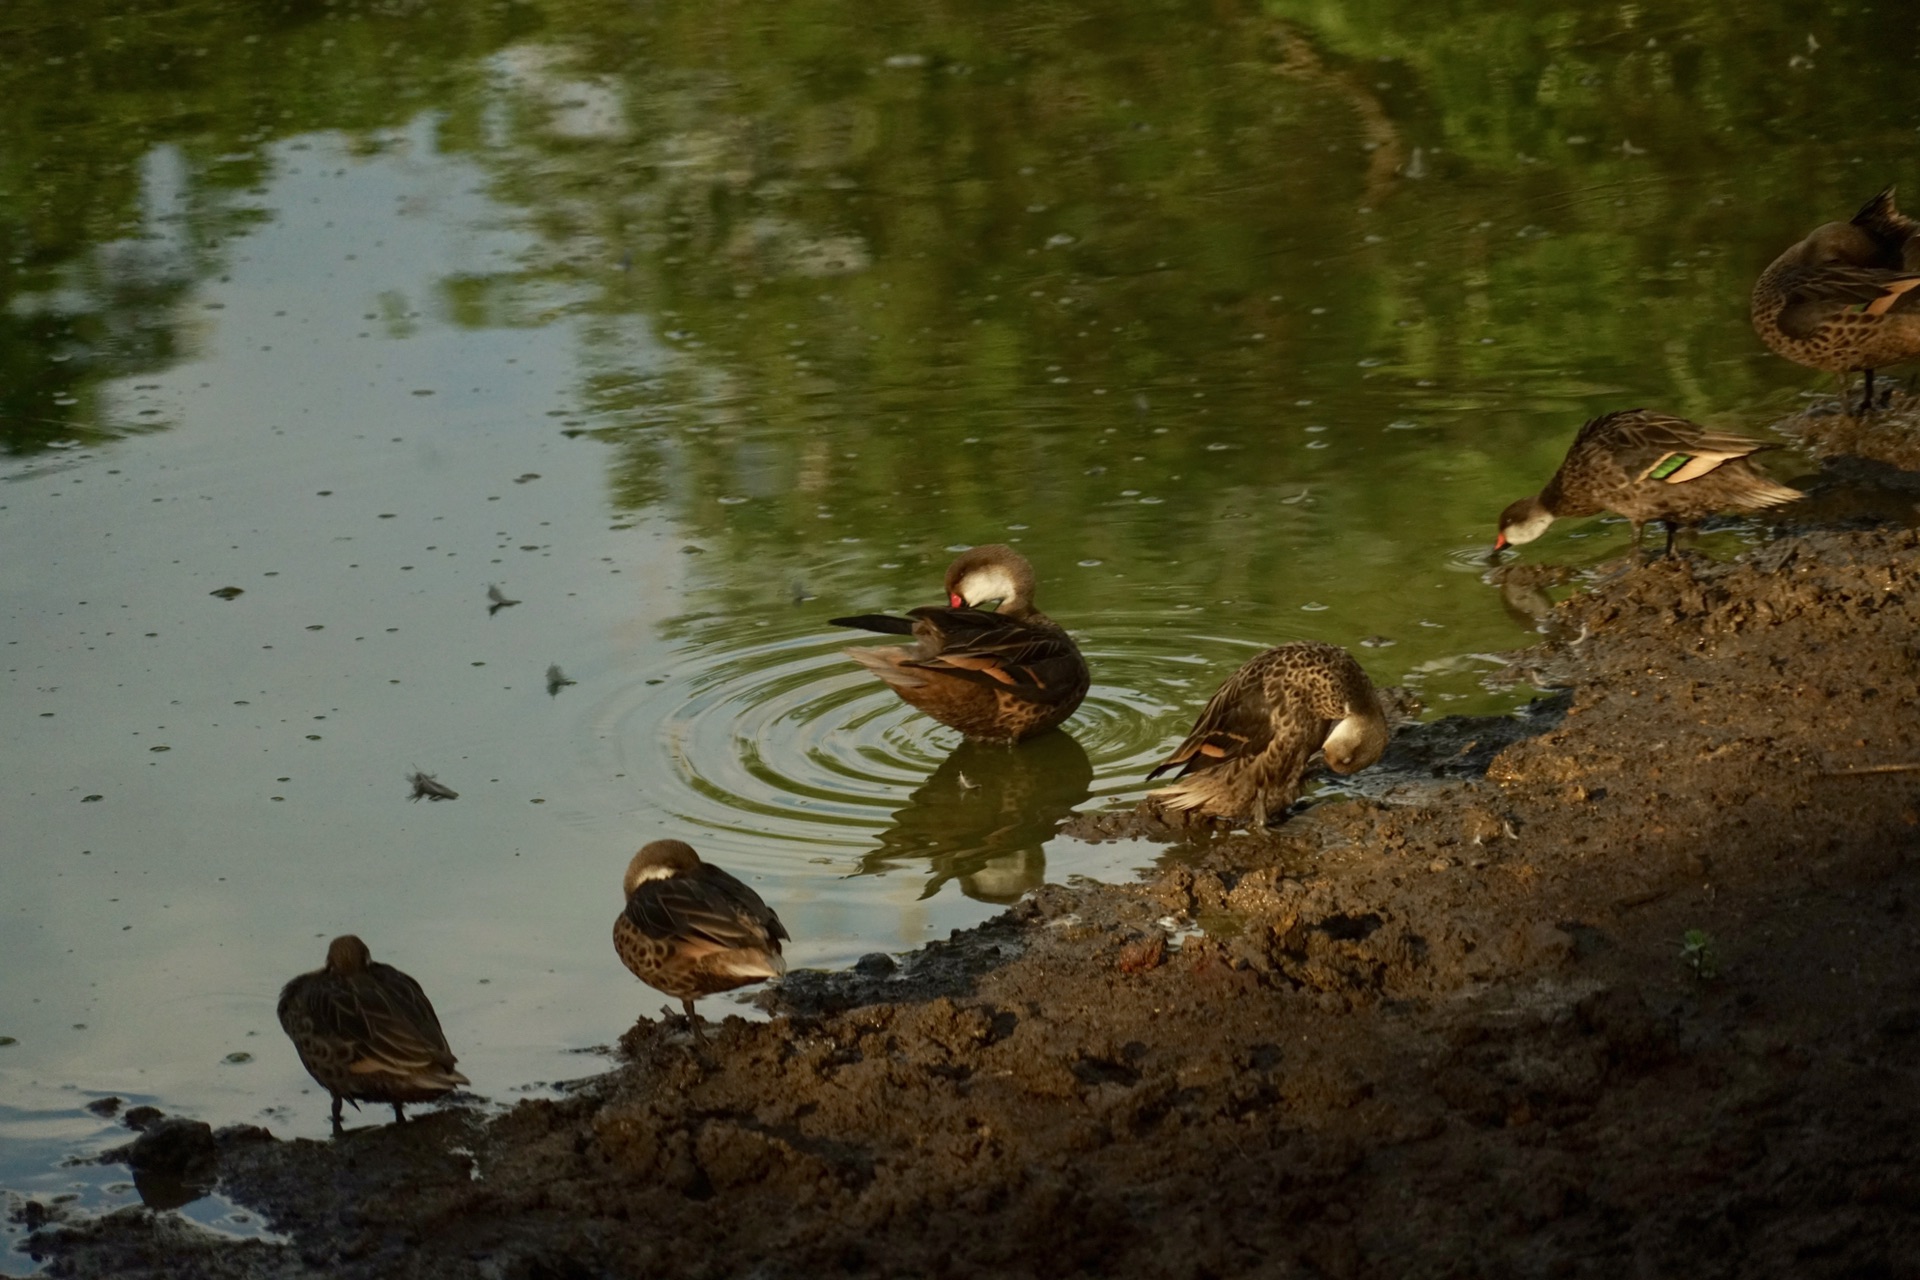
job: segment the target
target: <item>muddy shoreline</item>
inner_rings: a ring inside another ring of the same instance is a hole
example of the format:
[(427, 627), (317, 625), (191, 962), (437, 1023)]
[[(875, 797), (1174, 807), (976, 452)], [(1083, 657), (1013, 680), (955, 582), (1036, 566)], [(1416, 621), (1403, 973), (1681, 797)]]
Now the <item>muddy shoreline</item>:
[[(1790, 533), (1726, 564), (1691, 555), (1619, 575), (1556, 606), (1548, 639), (1517, 662), (1565, 693), (1507, 724), (1445, 722), (1406, 736), (1392, 786), (1319, 805), (1270, 833), (1217, 836), (1183, 845), (1140, 885), (1044, 888), (987, 924), (888, 965), (792, 977), (772, 998), (772, 1023), (725, 1022), (704, 1049), (644, 1020), (623, 1037), (618, 1069), (490, 1120), (457, 1107), (324, 1143), (224, 1139), (217, 1145), (220, 1190), (263, 1215), (291, 1244), (225, 1242), (143, 1209), (65, 1225), (54, 1214), (30, 1239), (55, 1275), (102, 1277), (483, 1277), (900, 1275), (1437, 1276), (1481, 1275), (1904, 1276), (1920, 1271), (1920, 772), (1848, 772), (1920, 762), (1920, 533), (1880, 529)], [(1128, 820), (1094, 815), (1076, 829), (1094, 837)]]

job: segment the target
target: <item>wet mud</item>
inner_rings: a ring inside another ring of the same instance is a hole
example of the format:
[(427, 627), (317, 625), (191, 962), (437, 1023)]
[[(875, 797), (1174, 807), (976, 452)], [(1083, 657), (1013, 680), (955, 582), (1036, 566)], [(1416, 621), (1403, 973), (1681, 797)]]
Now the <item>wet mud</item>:
[(1816, 457), (1858, 470), (1860, 462), (1907, 473), (1896, 481), (1910, 491), (1920, 480), (1920, 398), (1914, 394), (1911, 378), (1896, 383), (1884, 377), (1876, 383), (1875, 405), (1871, 412), (1860, 412), (1860, 387), (1856, 378), (1849, 390), (1847, 413), (1838, 398), (1816, 401), (1804, 411), (1777, 424), (1777, 429), (1793, 438)]
[[(1552, 607), (1545, 640), (1515, 663), (1554, 694), (1510, 722), (1445, 721), (1404, 735), (1379, 784), (1330, 798), (1265, 832), (1181, 834), (1155, 874), (1135, 886), (1046, 886), (985, 925), (901, 958), (871, 957), (846, 974), (796, 974), (769, 996), (771, 1023), (724, 1022), (704, 1046), (649, 1020), (624, 1036), (618, 1069), (492, 1118), (456, 1107), (323, 1142), (215, 1141), (221, 1192), (259, 1211), (290, 1244), (222, 1242), (144, 1210), (68, 1224), (42, 1206), (33, 1244), (58, 1275), (207, 1277), (970, 1276), (1908, 1276), (1920, 1262), (1920, 724), (1920, 534), (1883, 528), (1785, 535), (1728, 564), (1690, 555), (1625, 571)], [(1125, 834), (1125, 814), (1083, 818), (1081, 835)]]

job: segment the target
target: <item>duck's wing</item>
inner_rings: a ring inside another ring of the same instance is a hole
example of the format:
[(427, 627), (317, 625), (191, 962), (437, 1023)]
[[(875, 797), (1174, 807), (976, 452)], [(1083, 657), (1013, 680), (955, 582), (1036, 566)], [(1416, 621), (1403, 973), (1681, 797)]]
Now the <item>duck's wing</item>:
[(451, 1068), (455, 1061), (433, 1007), (417, 981), (391, 965), (375, 962), (352, 982), (360, 1018), (365, 1029), (361, 1059), (351, 1067), (355, 1072), (392, 1071), (418, 1071), (430, 1068)]
[(347, 1069), (356, 1074), (390, 1073), (412, 1075), (428, 1071), (453, 1075), (455, 1060), (430, 1002), (416, 980), (391, 966), (375, 963), (364, 972), (343, 976), (321, 972), (293, 980), (282, 993), (279, 1018), (292, 1034), (300, 1022), (314, 1039), (345, 1047), (348, 1058)]
[(701, 951), (764, 950), (778, 955), (780, 942), (790, 937), (779, 918), (752, 889), (722, 869), (703, 863), (695, 872), (640, 882), (629, 897), (624, 915), (627, 921), (648, 938), (688, 945)]
[(1217, 766), (1231, 760), (1258, 756), (1266, 750), (1273, 738), (1272, 706), (1264, 686), (1265, 665), (1255, 661), (1240, 668), (1223, 683), (1203, 709), (1188, 736), (1174, 752), (1147, 775), (1150, 780), (1171, 769), (1179, 768), (1178, 776)]
[(829, 624), (886, 634), (913, 635), (914, 627), (912, 619), (882, 614), (870, 614), (830, 619)]
[(1585, 442), (1605, 451), (1609, 460), (1635, 481), (1653, 480), (1675, 485), (1702, 477), (1726, 462), (1779, 446), (1742, 435), (1707, 429), (1688, 420), (1647, 410), (1608, 415), (1586, 425), (1576, 443), (1578, 449)]
[(926, 607), (911, 610), (923, 653), (901, 665), (942, 671), (960, 679), (1009, 690), (1032, 702), (1051, 703), (1077, 697), (1085, 693), (1087, 676), (1085, 662), (1069, 636), (1057, 627), (968, 608)]
[(1876, 316), (1920, 311), (1920, 273), (1863, 267), (1825, 266), (1794, 278), (1783, 289), (1784, 300), (1777, 319), (1778, 328), (1791, 338), (1807, 340), (1835, 315), (1847, 312)]

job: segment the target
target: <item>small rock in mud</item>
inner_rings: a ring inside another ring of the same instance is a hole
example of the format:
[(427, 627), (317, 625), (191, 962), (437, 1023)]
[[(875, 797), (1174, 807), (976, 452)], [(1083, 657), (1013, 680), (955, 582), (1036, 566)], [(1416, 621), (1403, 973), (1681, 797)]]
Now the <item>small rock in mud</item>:
[(149, 1124), (133, 1142), (104, 1152), (100, 1158), (103, 1163), (124, 1163), (137, 1171), (178, 1174), (198, 1164), (210, 1162), (215, 1158), (216, 1150), (212, 1128), (205, 1122), (178, 1117), (169, 1117)]
[(134, 1142), (102, 1153), (100, 1163), (124, 1163), (131, 1168), (135, 1187), (143, 1203), (153, 1209), (174, 1209), (210, 1193), (218, 1177), (218, 1150), (211, 1127), (204, 1122), (178, 1117), (169, 1117), (150, 1123)]
[(1137, 939), (1123, 947), (1116, 962), (1119, 971), (1130, 974), (1147, 971), (1158, 967), (1164, 962), (1167, 952), (1167, 937), (1165, 933), (1156, 929), (1144, 937)]

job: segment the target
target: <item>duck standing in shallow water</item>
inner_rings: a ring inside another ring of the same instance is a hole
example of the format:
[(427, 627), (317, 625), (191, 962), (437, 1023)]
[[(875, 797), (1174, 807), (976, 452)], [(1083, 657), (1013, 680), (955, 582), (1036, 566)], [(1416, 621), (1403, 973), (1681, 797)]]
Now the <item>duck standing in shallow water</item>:
[(333, 939), (324, 968), (292, 978), (282, 990), (277, 1015), (308, 1073), (332, 1095), (332, 1124), (336, 1135), (342, 1128), (342, 1101), (391, 1103), (396, 1121), (404, 1121), (403, 1103), (431, 1101), (470, 1081), (455, 1069), (456, 1063), (433, 1008), (417, 981), (393, 966), (372, 961), (366, 944), (354, 934)]
[(650, 842), (633, 857), (624, 877), (625, 908), (613, 925), (613, 941), (621, 960), (641, 981), (682, 1002), (689, 1026), (699, 1035), (693, 1001), (698, 998), (781, 976), (786, 970), (780, 944), (790, 936), (781, 921), (752, 888), (718, 867), (702, 861), (694, 849), (677, 839)]
[(1247, 662), (1225, 681), (1202, 710), (1190, 734), (1172, 755), (1148, 774), (1150, 779), (1178, 767), (1175, 784), (1149, 793), (1147, 801), (1167, 814), (1249, 821), (1261, 827), (1293, 803), (1310, 756), (1320, 749), (1330, 769), (1346, 775), (1379, 761), (1391, 735), (1379, 698), (1364, 671), (1345, 649), (1325, 643), (1297, 642), (1270, 649)]
[(916, 645), (850, 649), (843, 651), (887, 683), (905, 702), (974, 739), (1010, 744), (1056, 727), (1077, 709), (1090, 687), (1086, 663), (1068, 633), (1033, 606), (1034, 576), (1030, 563), (1011, 547), (996, 544), (970, 548), (950, 565), (944, 578), (949, 605), (914, 608), (903, 618), (880, 614), (832, 619), (833, 625), (914, 637)]
[(1671, 555), (1677, 527), (1696, 524), (1720, 510), (1755, 511), (1800, 499), (1804, 493), (1769, 480), (1747, 460), (1751, 453), (1776, 447), (1744, 436), (1709, 430), (1688, 420), (1642, 408), (1608, 414), (1585, 423), (1553, 478), (1538, 494), (1512, 502), (1501, 514), (1494, 551), (1535, 540), (1556, 518), (1592, 516), (1606, 509), (1627, 518), (1633, 527), (1635, 552), (1639, 551), (1644, 524), (1657, 519), (1668, 524), (1667, 555)]
[(1760, 276), (1752, 292), (1751, 313), (1755, 331), (1772, 351), (1794, 362), (1841, 376), (1843, 380), (1855, 370), (1866, 373), (1862, 413), (1873, 408), (1873, 377), (1875, 368), (1920, 358), (1920, 223), (1896, 210), (1892, 185), (1869, 200), (1849, 222), (1827, 222), (1781, 254)]

